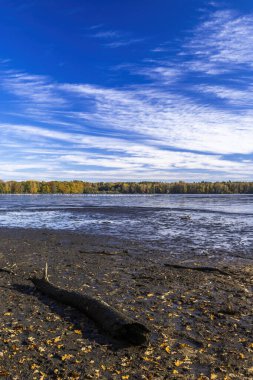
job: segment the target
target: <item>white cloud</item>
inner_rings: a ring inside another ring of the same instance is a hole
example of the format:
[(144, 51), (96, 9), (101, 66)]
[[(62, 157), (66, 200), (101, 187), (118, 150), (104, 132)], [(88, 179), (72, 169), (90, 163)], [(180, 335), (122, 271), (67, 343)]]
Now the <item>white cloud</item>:
[(102, 27), (98, 26), (94, 28), (97, 31), (89, 36), (97, 39), (101, 41), (105, 47), (114, 48), (115, 48), (132, 45), (138, 43), (142, 42), (145, 40), (142, 38), (133, 38), (130, 33), (123, 32), (115, 30), (105, 30), (101, 29)]
[(116, 48), (120, 47), (127, 46), (140, 43), (144, 41), (143, 39), (139, 38), (126, 38), (128, 39), (123, 39), (116, 41), (106, 43), (105, 46), (111, 48)]
[[(128, 180), (153, 178), (168, 179), (171, 175), (179, 179), (185, 176), (189, 178), (195, 173), (202, 171), (205, 178), (204, 172), (213, 172), (214, 177), (218, 171), (226, 176), (226, 173), (238, 173), (246, 178), (252, 172), (253, 162), (235, 162), (223, 159), (218, 155), (207, 155), (188, 152), (168, 151), (157, 147), (144, 144), (132, 143), (118, 139), (85, 137), (75, 134), (51, 131), (44, 128), (16, 125), (1, 125), (0, 131), (8, 127), (12, 129), (12, 139), (28, 141), (32, 144), (33, 149), (21, 144), (17, 146), (15, 151), (21, 158), (21, 162), (14, 163), (12, 154), (8, 160), (8, 153), (1, 166), (0, 177), (10, 176), (15, 171), (21, 178), (28, 168), (33, 171), (32, 178), (43, 179), (42, 173), (47, 171), (47, 180), (57, 173), (57, 177), (64, 176), (70, 178), (80, 178), (82, 174), (86, 180), (92, 171), (95, 179), (110, 180), (113, 172), (116, 180)], [(72, 144), (65, 147), (52, 147), (51, 138)], [(37, 142), (38, 137), (44, 138), (44, 149)], [(103, 153), (88, 151), (92, 148), (102, 149)], [(36, 157), (40, 157), (39, 163), (36, 162)], [(45, 148), (51, 145), (51, 151)], [(29, 179), (32, 173), (29, 171)], [(180, 174), (182, 170), (186, 172)]]
[(10, 71), (3, 72), (1, 76), (1, 87), (13, 94), (19, 97), (22, 97), (25, 101), (29, 101), (41, 106), (45, 105), (48, 107), (52, 107), (61, 106), (65, 104), (65, 100), (58, 95), (56, 95), (55, 88), (54, 84), (46, 76), (36, 75), (31, 75), (26, 73), (14, 71), (8, 70)]
[(111, 30), (104, 30), (106, 31), (102, 31), (96, 32), (96, 33), (92, 35), (92, 37), (99, 38), (109, 39), (117, 37), (121, 37), (122, 35), (123, 34), (117, 31)]
[(159, 81), (161, 86), (165, 87), (163, 86), (176, 82), (182, 77), (183, 73), (181, 69), (173, 66), (169, 66), (167, 65), (161, 66), (157, 65), (153, 67), (147, 67), (131, 69), (133, 73), (148, 77), (149, 78), (154, 81)]
[(190, 53), (194, 55), (196, 60), (191, 63), (191, 69), (198, 71), (202, 71), (209, 74), (215, 74), (233, 71), (233, 70), (247, 66), (253, 69), (253, 52), (252, 48), (253, 40), (253, 14), (244, 15), (240, 15), (233, 11), (229, 10), (218, 10), (211, 14), (210, 17), (196, 28), (194, 35), (186, 45)]
[(208, 85), (198, 85), (200, 86), (196, 86), (196, 89), (204, 93), (211, 94), (217, 97), (217, 98), (225, 100), (228, 103), (232, 105), (240, 106), (245, 107), (249, 107), (253, 105), (253, 86), (250, 85), (243, 89), (234, 88), (230, 86)]
[[(7, 91), (19, 107), (11, 112), (16, 119), (15, 123), (0, 122), (0, 147), (6, 151), (5, 161), (0, 172), (0, 177), (15, 175), (31, 176), (31, 170), (37, 170), (30, 162), (38, 157), (40, 172), (36, 173), (37, 178), (76, 178), (113, 180), (148, 179), (252, 179), (253, 163), (247, 156), (253, 154), (253, 135), (252, 86), (242, 78), (238, 81), (231, 75), (247, 68), (250, 76), (253, 65), (253, 15), (239, 15), (231, 11), (216, 11), (200, 24), (174, 61), (146, 60), (141, 68), (139, 64), (134, 68), (130, 65), (132, 73), (149, 78), (149, 84), (137, 84), (125, 87), (106, 87), (83, 83), (57, 83), (48, 77), (26, 73), (5, 70), (1, 76), (1, 89)], [(102, 31), (98, 26), (95, 33), (103, 42), (118, 47), (126, 42), (116, 31)], [(215, 77), (225, 72), (230, 72), (230, 77), (222, 83), (215, 81)], [(199, 84), (187, 84), (187, 79), (191, 78), (194, 70)], [(243, 155), (239, 162), (233, 161), (228, 155)], [(17, 157), (8, 156), (7, 147), (16, 152)], [(19, 160), (19, 164), (11, 163), (15, 159)], [(206, 80), (210, 75), (213, 81)]]
[(92, 122), (102, 126), (107, 125), (116, 130), (130, 131), (152, 141), (154, 145), (172, 146), (180, 149), (210, 152), (219, 154), (238, 153), (248, 154), (252, 152), (253, 130), (252, 126), (253, 118), (252, 111), (235, 113), (229, 110), (221, 110), (209, 105), (201, 105), (186, 97), (164, 90), (147, 89), (139, 90), (116, 90), (80, 85), (64, 85), (65, 90), (74, 92), (85, 98), (91, 96), (95, 99)]

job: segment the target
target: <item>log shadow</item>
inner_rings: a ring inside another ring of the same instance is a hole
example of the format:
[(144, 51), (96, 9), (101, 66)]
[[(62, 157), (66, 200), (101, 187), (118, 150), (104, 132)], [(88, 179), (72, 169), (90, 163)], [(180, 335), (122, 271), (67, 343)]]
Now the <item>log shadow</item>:
[(117, 351), (122, 349), (132, 347), (131, 343), (124, 341), (117, 340), (110, 336), (105, 332), (102, 329), (98, 328), (94, 322), (84, 314), (70, 306), (64, 305), (37, 291), (35, 287), (29, 285), (13, 284), (12, 286), (14, 290), (26, 295), (37, 297), (38, 300), (50, 308), (52, 312), (56, 314), (74, 326), (73, 330), (81, 330), (83, 338), (96, 343), (100, 345), (105, 345), (112, 351)]

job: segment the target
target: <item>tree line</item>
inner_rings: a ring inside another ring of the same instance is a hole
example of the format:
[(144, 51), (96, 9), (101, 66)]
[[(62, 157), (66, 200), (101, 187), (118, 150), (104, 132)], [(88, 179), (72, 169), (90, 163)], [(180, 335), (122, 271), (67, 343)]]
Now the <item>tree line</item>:
[(237, 193), (242, 194), (253, 194), (253, 182), (234, 182), (230, 181), (220, 182), (195, 182), (189, 183), (182, 181), (169, 183), (161, 182), (88, 182), (73, 180), (75, 181), (36, 181), (32, 180), (26, 181), (0, 181), (0, 194), (97, 194), (101, 193), (108, 194), (233, 194)]

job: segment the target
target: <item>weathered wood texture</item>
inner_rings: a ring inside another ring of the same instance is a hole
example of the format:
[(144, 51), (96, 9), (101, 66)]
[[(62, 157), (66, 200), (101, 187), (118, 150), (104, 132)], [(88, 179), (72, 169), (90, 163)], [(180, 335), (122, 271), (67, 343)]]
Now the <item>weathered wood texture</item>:
[(134, 345), (141, 345), (148, 342), (149, 331), (143, 324), (139, 323), (128, 317), (105, 302), (94, 297), (63, 289), (56, 286), (47, 280), (46, 277), (40, 279), (33, 277), (31, 280), (38, 290), (56, 300), (67, 305), (69, 305), (77, 309), (93, 320), (101, 328), (115, 338), (125, 340)]

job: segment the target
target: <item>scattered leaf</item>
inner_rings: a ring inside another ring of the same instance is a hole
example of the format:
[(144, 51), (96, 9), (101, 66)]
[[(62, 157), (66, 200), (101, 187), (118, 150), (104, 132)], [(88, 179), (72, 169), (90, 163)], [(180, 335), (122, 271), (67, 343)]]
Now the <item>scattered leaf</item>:
[(8, 371), (4, 370), (0, 370), (0, 375), (1, 377), (5, 377), (10, 375)]
[(71, 354), (66, 354), (61, 357), (62, 361), (64, 361), (72, 358), (74, 356)]
[(184, 363), (183, 361), (178, 360), (174, 362), (176, 363), (175, 364), (177, 367)]

